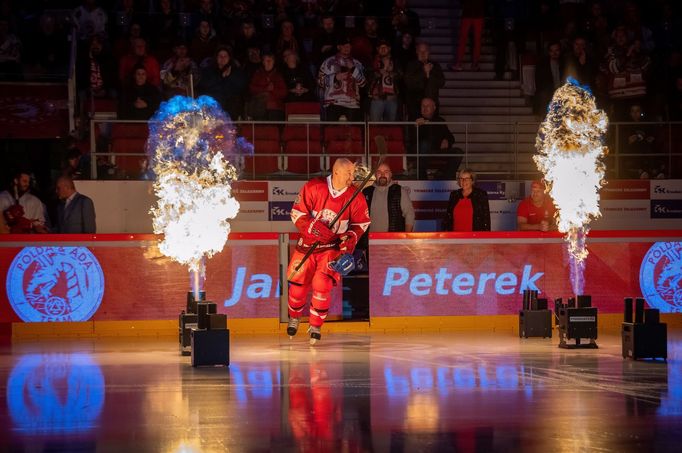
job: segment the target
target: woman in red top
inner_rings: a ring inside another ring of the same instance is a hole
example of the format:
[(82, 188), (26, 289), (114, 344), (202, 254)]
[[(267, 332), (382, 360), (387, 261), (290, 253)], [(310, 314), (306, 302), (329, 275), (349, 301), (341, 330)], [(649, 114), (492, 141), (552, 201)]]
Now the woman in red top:
[(471, 169), (466, 168), (459, 172), (458, 179), (459, 189), (451, 192), (445, 216), (443, 220), (443, 229), (446, 231), (456, 231), (460, 232), (475, 231), (490, 231), (490, 213), (487, 192), (479, 188), (475, 187), (476, 175)]

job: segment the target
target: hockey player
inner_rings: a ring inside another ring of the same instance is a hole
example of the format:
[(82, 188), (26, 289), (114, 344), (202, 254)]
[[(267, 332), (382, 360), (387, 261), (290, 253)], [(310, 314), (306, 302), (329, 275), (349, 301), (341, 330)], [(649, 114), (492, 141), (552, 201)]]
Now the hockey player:
[[(348, 268), (348, 261), (358, 241), (371, 223), (366, 202), (362, 195), (356, 197), (330, 230), (329, 226), (347, 200), (351, 198), (356, 189), (352, 184), (355, 166), (349, 159), (340, 158), (335, 161), (331, 175), (325, 178), (314, 178), (303, 186), (292, 207), (291, 218), (301, 235), (291, 259), (288, 272), (289, 278), (288, 306), (289, 318), (287, 333), (292, 338), (297, 332), (309, 290), (312, 289), (309, 323), (310, 344), (314, 344), (321, 339), (321, 327), (326, 317), (330, 304), (330, 295), (332, 287), (339, 283), (341, 276)], [(298, 271), (294, 271), (305, 254), (316, 241), (319, 245)]]

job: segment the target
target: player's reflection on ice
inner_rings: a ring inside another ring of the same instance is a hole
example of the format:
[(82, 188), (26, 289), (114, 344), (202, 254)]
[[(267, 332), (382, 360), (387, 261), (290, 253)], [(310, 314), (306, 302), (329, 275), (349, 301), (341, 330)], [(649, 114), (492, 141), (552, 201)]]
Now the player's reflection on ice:
[(12, 429), (21, 434), (52, 434), (83, 433), (96, 427), (104, 405), (105, 379), (99, 366), (88, 353), (50, 353), (46, 354), (30, 354), (22, 356), (11, 372), (7, 382), (7, 403), (12, 422)]
[(304, 445), (314, 449), (320, 448), (331, 443), (335, 437), (335, 427), (339, 425), (342, 418), (342, 395), (334, 396), (328, 371), (319, 364), (314, 363), (296, 366), (290, 372), (288, 391), (289, 401), (288, 419), (290, 424), (292, 436), (300, 445)]

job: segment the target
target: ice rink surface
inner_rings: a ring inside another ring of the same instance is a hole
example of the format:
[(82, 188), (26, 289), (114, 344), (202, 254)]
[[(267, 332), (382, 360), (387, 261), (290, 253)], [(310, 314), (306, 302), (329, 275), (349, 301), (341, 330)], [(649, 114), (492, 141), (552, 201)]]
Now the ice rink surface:
[(297, 337), (232, 335), (230, 368), (191, 368), (189, 357), (180, 355), (176, 339), (78, 340), (23, 341), (0, 346), (0, 451), (194, 452), (339, 451), (349, 452), (488, 451), (679, 451), (682, 434), (682, 334), (669, 331), (668, 362), (622, 360), (620, 336), (601, 336), (596, 350), (566, 350), (557, 348), (557, 339), (521, 339), (509, 333), (357, 334), (324, 334), (318, 346), (310, 347), (303, 329)]

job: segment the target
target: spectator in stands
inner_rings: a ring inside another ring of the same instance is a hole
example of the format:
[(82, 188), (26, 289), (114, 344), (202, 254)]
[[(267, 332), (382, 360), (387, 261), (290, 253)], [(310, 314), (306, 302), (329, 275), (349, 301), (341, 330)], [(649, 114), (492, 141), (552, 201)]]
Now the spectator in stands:
[(325, 121), (338, 121), (343, 117), (349, 121), (363, 121), (363, 116), (360, 101), (360, 88), (365, 85), (366, 81), (362, 64), (351, 56), (352, 47), (349, 37), (342, 37), (337, 44), (337, 54), (324, 61), (319, 70), (318, 81), (323, 97), (324, 117)]
[(197, 26), (195, 35), (191, 42), (189, 52), (193, 59), (202, 67), (206, 66), (215, 53), (218, 44), (216, 34), (209, 21), (205, 20), (201, 20)]
[(82, 152), (78, 148), (73, 148), (68, 150), (64, 161), (62, 165), (61, 176), (65, 176), (74, 180), (83, 179), (89, 173), (88, 170), (84, 164)]
[(404, 31), (396, 41), (392, 49), (392, 53), (393, 59), (400, 71), (404, 73), (406, 70), (409, 62), (416, 59), (416, 53), (414, 37), (409, 31)]
[(313, 62), (317, 68), (328, 58), (336, 54), (336, 45), (338, 39), (334, 16), (327, 13), (321, 17), (321, 28), (315, 36), (314, 38), (312, 54), (313, 58)]
[(198, 7), (197, 11), (193, 15), (192, 24), (194, 29), (198, 28), (203, 21), (207, 22), (210, 26), (211, 29), (215, 30), (218, 22), (218, 13), (214, 3), (215, 0), (198, 0)]
[(370, 217), (372, 221), (371, 232), (412, 232), (414, 227), (415, 213), (408, 188), (402, 186), (391, 179), (393, 175), (390, 166), (384, 162), (376, 169), (376, 180), (373, 186), (368, 187), (363, 190), (370, 212)]
[(309, 70), (301, 64), (296, 52), (288, 50), (283, 53), (284, 63), (282, 73), (288, 92), (285, 102), (313, 102), (317, 100), (315, 93), (316, 87), (312, 76)]
[(214, 62), (203, 69), (201, 73), (200, 80), (198, 88), (199, 94), (204, 94), (212, 97), (218, 101), (222, 107), (230, 116), (233, 120), (237, 120), (242, 114), (243, 106), (242, 94), (247, 84), (247, 80), (244, 73), (232, 59), (229, 48), (225, 47), (219, 47), (216, 53)]
[(0, 18), (0, 80), (20, 80), (22, 75), (21, 60), (22, 44), (18, 37), (10, 32), (8, 19), (4, 18)]
[(240, 32), (236, 39), (234, 48), (236, 53), (235, 58), (244, 66), (249, 60), (249, 56), (248, 51), (251, 49), (258, 49), (260, 54), (260, 50), (263, 44), (261, 37), (256, 34), (256, 29), (252, 19), (248, 19), (241, 24)]
[(375, 50), (379, 40), (378, 25), (377, 18), (373, 16), (367, 16), (364, 20), (364, 32), (356, 34), (351, 38), (351, 42), (354, 58), (355, 58), (362, 63), (363, 67), (370, 68), (372, 63)]
[(140, 66), (144, 67), (146, 74), (145, 80), (158, 89), (161, 85), (160, 76), (160, 67), (156, 58), (148, 53), (147, 48), (147, 41), (143, 38), (135, 38), (133, 52), (122, 58), (119, 65), (119, 79), (122, 84), (129, 82), (136, 68)]
[(241, 63), (240, 66), (244, 72), (247, 80), (250, 80), (253, 75), (256, 71), (262, 67), (262, 60), (261, 49), (256, 47), (249, 47), (246, 52), (247, 56), (246, 55), (247, 60)]
[(387, 40), (380, 40), (377, 47), (377, 54), (374, 59), (368, 78), (369, 83), (370, 111), (370, 120), (375, 122), (384, 121), (392, 122), (397, 120), (399, 85), (402, 77), (402, 73), (392, 59), (390, 46)]
[(405, 71), (406, 107), (409, 121), (415, 121), (419, 116), (421, 107), (422, 99), (427, 98), (433, 100), (438, 108), (439, 100), (439, 91), (445, 84), (445, 78), (440, 64), (430, 58), (430, 49), (427, 43), (422, 42), (417, 44), (416, 49), (417, 59), (409, 63)]
[(408, 7), (407, 0), (395, 0), (391, 15), (391, 24), (394, 37), (400, 37), (404, 33), (409, 33), (414, 37), (419, 37), (421, 31), (419, 15)]
[(292, 21), (288, 20), (284, 20), (280, 25), (280, 33), (276, 40), (274, 48), (276, 57), (279, 59), (283, 59), (283, 55), (284, 51), (289, 50), (295, 51), (300, 57), (302, 50), (298, 40), (294, 35), (294, 25)]
[(582, 28), (586, 34), (587, 40), (592, 46), (592, 53), (600, 59), (606, 54), (609, 44), (610, 39), (609, 32), (609, 24), (608, 20), (604, 14), (601, 1), (595, 1), (590, 6), (588, 15), (583, 24)]
[(86, 41), (96, 35), (102, 36), (106, 36), (107, 20), (107, 15), (103, 9), (98, 6), (96, 0), (83, 0), (82, 5), (76, 8), (73, 12), (73, 21), (77, 28), (77, 35), (79, 40)]
[(535, 81), (536, 90), (534, 103), (536, 113), (541, 114), (546, 108), (553, 95), (554, 91), (561, 86), (565, 79), (564, 69), (561, 57), (561, 45), (556, 41), (549, 44), (547, 56), (538, 61), (536, 66)]
[(140, 23), (133, 23), (129, 28), (128, 34), (120, 35), (115, 41), (113, 47), (113, 55), (117, 61), (134, 51), (135, 43), (138, 38), (142, 38), (142, 27)]
[(241, 0), (225, 0), (220, 2), (217, 12), (217, 22), (215, 26), (216, 31), (219, 37), (219, 42), (229, 43), (233, 43), (240, 28), (242, 22), (247, 17), (244, 13), (248, 14), (248, 11), (242, 11), (243, 7), (249, 8), (245, 1)]
[(526, 20), (525, 13), (522, 2), (502, 0), (493, 0), (493, 39), (495, 47), (495, 62), (494, 66), (495, 74), (495, 80), (503, 80), (507, 71), (509, 71), (511, 80), (518, 80), (519, 76), (519, 55), (523, 53), (525, 47), (526, 29), (524, 24)]
[(124, 86), (120, 100), (119, 107), (118, 118), (132, 120), (148, 120), (158, 109), (162, 99), (159, 89), (148, 81), (147, 70), (142, 64), (134, 68), (133, 76), (126, 87)]
[(45, 206), (39, 198), (30, 193), (31, 179), (31, 175), (26, 171), (18, 171), (13, 178), (10, 189), (0, 193), (0, 212), (3, 216), (12, 233), (47, 233), (48, 231), (45, 213), (46, 211)]
[[(628, 123), (620, 126), (620, 138), (619, 142), (621, 146), (620, 152), (623, 156), (621, 173), (620, 177), (627, 178), (654, 179), (665, 177), (665, 159), (661, 157), (654, 157), (649, 155), (657, 152), (657, 142), (655, 125), (646, 123), (645, 113), (639, 103), (630, 104)], [(635, 155), (630, 157), (627, 155)]]
[(114, 33), (117, 35), (128, 35), (130, 28), (133, 24), (140, 24), (143, 19), (142, 14), (136, 9), (135, 0), (119, 0), (114, 11), (115, 23), (115, 28)]
[(434, 154), (448, 154), (455, 141), (454, 137), (445, 123), (444, 119), (436, 114), (436, 104), (434, 100), (429, 98), (424, 98), (421, 103), (421, 116), (415, 121), (418, 128), (418, 143), (417, 147), (419, 154), (430, 155), (419, 159), (420, 167), (420, 179), (441, 179), (454, 173), (459, 165), (461, 157), (434, 156)]
[(491, 231), (489, 203), (487, 193), (485, 190), (475, 187), (476, 175), (474, 171), (467, 167), (459, 172), (457, 180), (460, 188), (450, 193), (448, 204), (443, 221), (443, 231), (465, 232), (478, 231)]
[(585, 38), (581, 36), (577, 36), (573, 41), (572, 46), (572, 51), (566, 55), (563, 65), (564, 71), (566, 76), (570, 76), (578, 80), (581, 84), (593, 87), (595, 80), (597, 70), (597, 66), (591, 57), (587, 52), (587, 43)]
[(56, 232), (62, 234), (92, 234), (96, 233), (96, 218), (93, 200), (88, 197), (77, 192), (73, 180), (67, 176), (62, 176), (57, 180), (56, 187), (56, 192), (60, 202), (58, 209), (58, 219)]
[(26, 71), (35, 74), (44, 74), (50, 77), (63, 76), (67, 73), (69, 58), (69, 44), (65, 33), (56, 23), (55, 17), (51, 14), (44, 13), (40, 17), (38, 31), (27, 36), (26, 49), (27, 49), (25, 61), (31, 68)]
[(555, 207), (550, 197), (545, 194), (545, 185), (540, 181), (533, 181), (531, 184), (531, 192), (530, 196), (521, 201), (517, 208), (517, 229), (520, 231), (540, 231), (544, 232), (556, 230), (556, 224), (554, 220)]
[(152, 43), (152, 47), (157, 55), (162, 61), (172, 56), (172, 51), (174, 44), (180, 36), (180, 26), (178, 14), (171, 0), (159, 0), (159, 11), (149, 17), (149, 27)]
[(608, 80), (609, 97), (614, 104), (616, 118), (627, 118), (627, 107), (632, 99), (643, 98), (647, 93), (646, 81), (651, 61), (648, 55), (643, 52), (641, 41), (637, 40), (632, 41), (628, 39), (627, 30), (622, 26), (616, 28), (613, 33), (614, 44), (610, 46), (606, 56), (606, 69)]
[(455, 64), (451, 66), (452, 71), (463, 71), (463, 59), (470, 29), (473, 32), (472, 59), (471, 70), (477, 71), (481, 68), (479, 64), (481, 49), (481, 42), (485, 12), (485, 2), (482, 0), (461, 0), (461, 6), (462, 10), (457, 52)]
[(284, 100), (287, 95), (287, 86), (282, 76), (275, 67), (275, 56), (271, 53), (265, 53), (262, 58), (262, 67), (255, 72), (252, 77), (249, 84), (250, 99), (247, 105), (247, 115), (251, 118), (258, 121), (284, 121)]
[(638, 5), (633, 1), (628, 1), (625, 6), (624, 11), (624, 27), (626, 31), (628, 41), (632, 42), (639, 41), (641, 50), (643, 53), (650, 54), (654, 49), (655, 43), (652, 31), (642, 23), (640, 11)]
[(192, 83), (198, 84), (199, 70), (197, 65), (188, 55), (188, 51), (186, 43), (179, 41), (173, 47), (174, 55), (165, 62), (161, 70), (162, 87), (165, 97), (169, 98), (175, 95), (180, 95), (189, 96), (191, 92)]
[(110, 52), (105, 49), (102, 37), (96, 35), (92, 37), (83, 50), (78, 53), (77, 68), (77, 85), (81, 93), (81, 98), (85, 101), (91, 96), (95, 98), (104, 98), (113, 97), (115, 92), (116, 70), (114, 64), (114, 60)]

